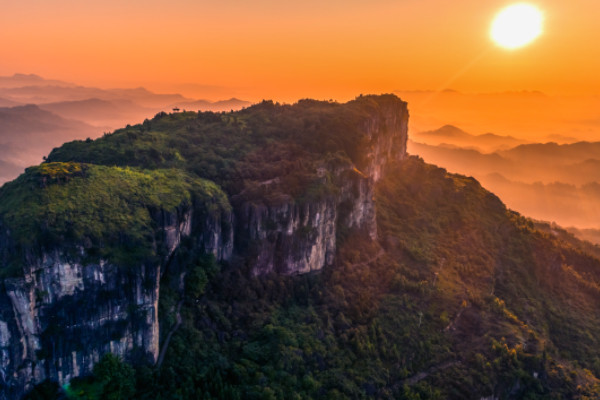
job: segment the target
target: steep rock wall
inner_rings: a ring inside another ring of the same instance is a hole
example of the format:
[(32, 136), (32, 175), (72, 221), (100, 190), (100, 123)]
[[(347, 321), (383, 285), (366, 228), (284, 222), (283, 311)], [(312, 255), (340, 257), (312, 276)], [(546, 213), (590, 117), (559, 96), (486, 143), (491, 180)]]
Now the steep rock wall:
[[(6, 278), (0, 294), (0, 398), (16, 399), (36, 384), (48, 378), (64, 384), (74, 377), (89, 374), (100, 357), (109, 352), (126, 358), (139, 357), (155, 361), (159, 353), (159, 334), (158, 307), (160, 279), (182, 239), (189, 236), (194, 246), (212, 254), (219, 260), (230, 260), (233, 254), (246, 258), (254, 276), (269, 273), (300, 274), (318, 270), (334, 262), (338, 239), (346, 230), (357, 229), (374, 239), (377, 235), (376, 212), (373, 197), (374, 183), (381, 178), (389, 161), (403, 159), (406, 151), (408, 112), (405, 103), (394, 97), (377, 100), (358, 125), (361, 136), (356, 141), (354, 154), (343, 165), (323, 163), (313, 172), (329, 189), (325, 194), (299, 199), (281, 192), (275, 197), (236, 202), (215, 213), (228, 199), (209, 199), (201, 206), (170, 212), (160, 209), (152, 211), (152, 219), (156, 225), (156, 246), (161, 246), (162, 258), (154, 262), (123, 266), (104, 260), (89, 261), (86, 255), (86, 243), (75, 244), (42, 253), (32, 251), (22, 265), (23, 276), (19, 278)], [(0, 262), (16, 248), (0, 219)]]
[(191, 210), (179, 210), (175, 213), (159, 210), (152, 216), (159, 227), (158, 232), (167, 251), (164, 261), (125, 266), (117, 265), (108, 261), (85, 262), (85, 248), (79, 247), (79, 257), (59, 249), (36, 256), (31, 255), (25, 264), (23, 278), (7, 278), (4, 282), (4, 290), (0, 291), (0, 398), (18, 398), (35, 384), (49, 378), (63, 384), (74, 377), (89, 374), (102, 355), (110, 353), (126, 358), (135, 355), (154, 362), (159, 354), (159, 332), (158, 309), (160, 277), (171, 255), (179, 246), (183, 238), (191, 235), (194, 224), (211, 235), (201, 234), (197, 237), (198, 244), (219, 259), (227, 258), (232, 252), (232, 233), (225, 228), (232, 222), (232, 213), (217, 213), (196, 218)]
[(318, 270), (332, 263), (334, 259), (339, 229), (363, 229), (371, 238), (376, 238), (375, 211), (372, 199), (373, 191), (372, 180), (351, 169), (340, 176), (344, 182), (339, 194), (326, 196), (318, 200), (300, 203), (288, 196), (283, 196), (277, 204), (254, 203), (245, 203), (238, 211), (240, 225), (238, 229), (250, 242), (245, 252), (249, 258), (253, 275), (260, 275), (272, 272), (284, 274), (300, 274)]
[(355, 229), (362, 230), (374, 239), (377, 235), (375, 206), (373, 199), (373, 184), (383, 176), (385, 165), (390, 161), (403, 159), (406, 155), (408, 112), (405, 102), (397, 100), (381, 103), (377, 112), (365, 119), (360, 128), (363, 135), (362, 142), (367, 144), (362, 151), (362, 172), (353, 162), (341, 169), (323, 167), (316, 173), (321, 176), (329, 176), (334, 182), (337, 192), (309, 202), (298, 202), (290, 196), (282, 196), (275, 202), (253, 200), (236, 207), (238, 242), (248, 242), (243, 250), (249, 261), (253, 275), (260, 275), (273, 272), (285, 274), (300, 274), (318, 270), (332, 263), (335, 255), (337, 238), (340, 230)]

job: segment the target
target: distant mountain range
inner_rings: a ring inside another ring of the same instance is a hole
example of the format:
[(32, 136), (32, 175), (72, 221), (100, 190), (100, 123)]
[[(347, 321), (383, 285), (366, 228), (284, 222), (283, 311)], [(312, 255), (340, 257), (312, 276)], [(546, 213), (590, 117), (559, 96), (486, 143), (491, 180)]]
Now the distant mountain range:
[(440, 145), (444, 145), (448, 147), (456, 146), (466, 148), (470, 148), (484, 152), (491, 152), (503, 149), (508, 149), (527, 142), (523, 140), (515, 138), (511, 136), (505, 136), (489, 133), (478, 135), (472, 135), (457, 127), (452, 125), (445, 125), (438, 129), (434, 130), (419, 132), (413, 135), (413, 140), (418, 141), (422, 141), (429, 144)]
[[(426, 161), (444, 167), (449, 171), (473, 176), (487, 188), (497, 194), (509, 207), (538, 220), (554, 221), (563, 226), (573, 226), (590, 229), (600, 227), (600, 142), (578, 142), (569, 144), (545, 143), (525, 143), (506, 149), (502, 148), (511, 142), (515, 143), (514, 138), (491, 135), (471, 135), (458, 128), (451, 126), (445, 126), (440, 129), (415, 135), (417, 140), (425, 142), (409, 141), (408, 146), (409, 152), (420, 156)], [(597, 235), (591, 234), (589, 230), (581, 229), (572, 232), (582, 238), (596, 241)], [(491, 143), (501, 149), (485, 154), (480, 149), (488, 145), (488, 149), (493, 147)], [(492, 137), (493, 141), (486, 141), (485, 137)]]
[(16, 86), (3, 87), (0, 81), (0, 97), (13, 102), (23, 104), (29, 103), (36, 104), (97, 99), (108, 101), (119, 101), (128, 100), (142, 107), (163, 109), (169, 106), (183, 105), (212, 107), (221, 110), (227, 107), (241, 108), (250, 105), (250, 102), (237, 99), (233, 99), (214, 102), (206, 100), (198, 100), (187, 98), (179, 94), (160, 94), (154, 93), (144, 88), (122, 89), (104, 89), (80, 86), (67, 86), (43, 84), (15, 87)]
[[(456, 127), (446, 126), (438, 130), (417, 134), (415, 140), (409, 140), (409, 151), (422, 157), (427, 161), (445, 167), (454, 172), (475, 175), (473, 176), (498, 172), (511, 179), (526, 183), (540, 182), (549, 183), (559, 181), (577, 185), (600, 181), (600, 142), (578, 142), (569, 144), (545, 143), (529, 143), (508, 147), (509, 142), (516, 143), (520, 141), (514, 138), (490, 134), (477, 136), (469, 134)], [(480, 149), (486, 146), (500, 148), (491, 152), (485, 152)]]
[(67, 140), (82, 139), (89, 137), (97, 137), (102, 133), (102, 129), (78, 120), (64, 118), (56, 114), (32, 104), (8, 108), (0, 108), (0, 161), (12, 164), (19, 167), (21, 171), (27, 166), (41, 161), (43, 156), (49, 152), (52, 148), (61, 144)]
[(38, 75), (34, 74), (25, 74), (17, 73), (11, 76), (0, 76), (0, 88), (16, 88), (28, 86), (34, 86), (38, 85), (47, 86), (56, 86), (73, 87), (78, 86), (75, 84), (58, 80), (46, 79)]
[(96, 126), (110, 126), (110, 127), (122, 125), (126, 121), (140, 121), (149, 116), (153, 115), (157, 112), (156, 108), (144, 107), (128, 99), (106, 100), (95, 98), (89, 99), (38, 104), (40, 108), (66, 118), (81, 120)]
[(520, 160), (529, 164), (536, 163), (543, 163), (552, 165), (570, 163), (581, 163), (600, 159), (600, 142), (579, 142), (568, 144), (559, 144), (550, 142), (548, 143), (533, 143), (516, 147), (507, 151), (500, 152), (501, 154), (514, 160)]
[(0, 107), (11, 107), (21, 105), (23, 104), (15, 101), (2, 98), (0, 98)]
[(250, 102), (234, 98), (216, 101), (189, 98), (179, 94), (161, 94), (152, 92), (144, 88), (105, 89), (81, 86), (73, 83), (48, 79), (32, 74), (16, 74), (8, 77), (0, 77), (0, 185), (6, 181), (14, 178), (29, 165), (36, 164), (56, 146), (74, 139), (96, 138), (119, 127), (140, 122), (147, 118), (151, 118), (160, 111), (171, 112), (174, 108), (217, 112), (235, 110), (249, 106)]
[(554, 96), (535, 91), (521, 91), (490, 93), (465, 93), (449, 90), (441, 91), (395, 91), (399, 96), (410, 104), (411, 118), (410, 136), (415, 139), (418, 132), (434, 130), (445, 124), (451, 124), (473, 134), (492, 132), (497, 135), (510, 136), (537, 142), (554, 141), (560, 143), (570, 143), (583, 140), (598, 140), (600, 129), (600, 121), (598, 111), (600, 107), (600, 96)]

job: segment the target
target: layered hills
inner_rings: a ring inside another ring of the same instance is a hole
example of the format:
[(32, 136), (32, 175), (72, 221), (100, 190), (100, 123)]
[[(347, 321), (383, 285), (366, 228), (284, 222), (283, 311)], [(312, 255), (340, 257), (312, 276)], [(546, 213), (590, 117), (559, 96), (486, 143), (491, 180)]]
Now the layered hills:
[(36, 75), (16, 74), (9, 77), (0, 77), (0, 167), (0, 184), (13, 179), (28, 166), (41, 162), (43, 157), (54, 148), (67, 141), (78, 139), (95, 138), (133, 121), (141, 121), (154, 115), (161, 110), (176, 108), (197, 110), (228, 111), (248, 106), (249, 102), (233, 98), (219, 101), (199, 100), (188, 98), (179, 94), (163, 94), (155, 93), (144, 88), (118, 89), (103, 89), (78, 85), (68, 82), (46, 79)]
[(4, 283), (0, 292), (0, 342), (3, 395), (8, 398), (59, 398), (335, 398), (478, 399), (593, 398), (599, 396), (600, 349), (596, 333), (600, 327), (600, 250), (551, 225), (536, 224), (512, 211), (474, 179), (450, 173), (406, 154), (408, 105), (393, 95), (363, 96), (345, 104), (305, 100), (289, 106), (266, 102), (235, 112), (163, 113), (95, 140), (73, 141), (53, 150), (43, 162), (0, 189), (0, 263)]
[[(487, 188), (493, 191), (510, 207), (526, 215), (540, 220), (553, 221), (564, 226), (572, 226), (582, 229), (596, 229), (600, 224), (598, 204), (599, 200), (600, 164), (600, 142), (577, 142), (568, 144), (546, 143), (534, 143), (522, 144), (508, 149), (485, 152), (480, 147), (476, 148), (478, 141), (473, 139), (471, 147), (466, 147), (458, 141), (451, 142), (456, 135), (447, 136), (447, 132), (455, 132), (446, 128), (434, 132), (418, 135), (418, 139), (426, 143), (409, 141), (409, 152), (420, 155), (427, 161), (444, 167), (453, 172), (474, 176)], [(438, 145), (431, 141), (431, 137), (436, 138)], [(585, 235), (591, 239), (595, 236)]]
[(464, 148), (476, 150), (480, 152), (487, 153), (499, 150), (512, 148), (525, 143), (525, 141), (509, 136), (502, 136), (491, 133), (487, 133), (479, 135), (472, 135), (457, 127), (452, 125), (445, 125), (438, 129), (415, 133), (412, 138), (414, 141), (426, 143), (430, 145), (440, 145), (452, 148)]
[(0, 160), (15, 166), (9, 170), (3, 170), (0, 174), (0, 184), (12, 179), (25, 170), (26, 166), (39, 163), (48, 150), (60, 145), (66, 141), (76, 139), (84, 139), (98, 136), (99, 128), (77, 120), (65, 118), (34, 105), (19, 106), (0, 108)]

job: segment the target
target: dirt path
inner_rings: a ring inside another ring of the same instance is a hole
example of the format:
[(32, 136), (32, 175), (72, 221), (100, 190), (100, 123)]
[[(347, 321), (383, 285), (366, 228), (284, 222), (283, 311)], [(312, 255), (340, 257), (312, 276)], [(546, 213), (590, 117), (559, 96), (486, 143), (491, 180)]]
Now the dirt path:
[(181, 274), (180, 282), (181, 298), (177, 305), (176, 310), (176, 323), (169, 332), (166, 338), (160, 351), (159, 356), (156, 363), (156, 368), (160, 369), (173, 334), (175, 333), (182, 323), (181, 310), (185, 297), (184, 289), (185, 287), (184, 280), (185, 282), (185, 273)]
[(376, 261), (386, 253), (385, 251), (386, 250), (380, 249), (378, 253), (373, 257), (372, 258), (365, 261), (363, 261), (351, 264), (351, 266), (356, 266), (363, 265), (367, 266), (372, 263)]
[(426, 371), (420, 372), (408, 378), (401, 381), (395, 385), (397, 387), (405, 385), (413, 385), (426, 378), (433, 373), (449, 368), (455, 365), (460, 364), (460, 361), (448, 361), (439, 365), (433, 366)]
[(164, 359), (170, 341), (172, 336), (177, 330), (180, 326), (182, 322), (180, 311), (183, 304), (183, 299), (178, 302), (176, 309), (176, 323), (170, 331), (167, 336), (164, 342), (155, 367), (160, 368)]

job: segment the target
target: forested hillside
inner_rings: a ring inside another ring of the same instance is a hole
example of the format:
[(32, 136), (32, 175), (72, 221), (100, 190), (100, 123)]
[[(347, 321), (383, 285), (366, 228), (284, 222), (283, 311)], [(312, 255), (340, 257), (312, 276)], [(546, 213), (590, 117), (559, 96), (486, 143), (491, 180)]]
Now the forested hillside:
[[(167, 326), (176, 327), (161, 368), (139, 365), (129, 375), (113, 374), (107, 382), (118, 382), (136, 398), (336, 398), (477, 399), (488, 396), (504, 399), (596, 398), (600, 393), (597, 375), (600, 371), (599, 347), (597, 339), (600, 261), (583, 252), (572, 237), (568, 242), (536, 229), (532, 222), (506, 209), (499, 200), (471, 178), (449, 174), (414, 157), (391, 167), (377, 188), (379, 241), (348, 233), (333, 265), (319, 273), (300, 276), (272, 276), (249, 278), (235, 261), (225, 265), (182, 248), (177, 254), (178, 264), (187, 270), (184, 290), (167, 274), (161, 284), (161, 318)], [(89, 380), (73, 381), (69, 393), (76, 399), (115, 389), (97, 375)]]
[[(600, 344), (596, 333), (600, 330), (600, 264), (598, 247), (582, 243), (564, 231), (536, 224), (508, 209), (474, 179), (451, 174), (416, 157), (405, 157), (405, 104), (393, 96), (365, 96), (347, 104), (307, 101), (289, 107), (266, 102), (236, 113), (168, 113), (93, 141), (71, 142), (53, 151), (45, 162), (2, 189), (0, 216), (15, 228), (30, 227), (22, 236), (23, 247), (42, 234), (49, 235), (49, 242), (32, 241), (47, 250), (63, 238), (90, 245), (74, 248), (86, 255), (93, 248), (97, 257), (76, 267), (106, 273), (103, 266), (112, 262), (123, 282), (140, 282), (137, 291), (156, 290), (158, 325), (145, 325), (135, 296), (120, 291), (102, 293), (102, 285), (55, 296), (82, 296), (77, 304), (87, 304), (84, 296), (124, 295), (127, 301), (118, 302), (120, 330), (92, 330), (97, 342), (119, 349), (117, 356), (105, 352), (87, 374), (76, 375), (61, 387), (52, 378), (34, 387), (27, 398), (239, 399), (326, 399), (383, 398), (418, 399), (583, 399), (600, 397)], [(334, 257), (311, 271), (255, 270), (255, 262), (270, 248), (276, 260), (318, 237), (311, 218), (320, 221), (333, 214)], [(65, 199), (59, 205), (71, 213), (53, 230), (42, 224), (51, 209), (46, 207), (19, 226), (19, 210), (36, 209), (35, 196)], [(50, 324), (41, 335), (47, 353), (36, 354), (41, 363), (71, 348), (57, 336), (73, 330), (68, 312), (59, 313), (68, 326)], [(374, 202), (376, 232), (343, 222)], [(140, 335), (149, 335), (154, 326), (160, 326), (156, 347), (117, 347)], [(244, 233), (255, 225), (243, 218), (249, 206), (264, 214), (257, 237)], [(128, 208), (118, 208), (100, 195), (104, 191), (115, 191)], [(201, 209), (221, 210), (219, 222), (197, 219)], [(111, 254), (127, 255), (132, 248), (141, 250), (145, 261), (111, 258)], [(70, 194), (85, 191), (89, 204), (74, 203)], [(49, 304), (48, 293), (38, 292), (35, 308)], [(278, 247), (288, 234), (295, 238), (289, 248)], [(286, 213), (300, 215), (284, 227)], [(74, 368), (90, 363), (83, 353)], [(149, 219), (130, 218), (135, 211)], [(8, 275), (16, 276), (13, 262)], [(124, 232), (139, 232), (130, 239)]]

